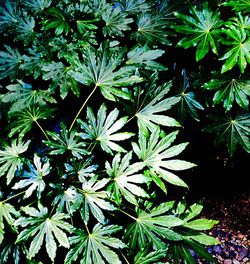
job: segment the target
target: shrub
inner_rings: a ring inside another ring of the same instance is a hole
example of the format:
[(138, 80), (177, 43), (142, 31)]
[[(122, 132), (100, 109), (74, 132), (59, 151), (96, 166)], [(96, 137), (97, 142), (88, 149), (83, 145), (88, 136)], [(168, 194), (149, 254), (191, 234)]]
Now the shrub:
[[(180, 35), (175, 35), (175, 30), (180, 33), (195, 32), (189, 24), (201, 17), (212, 20), (212, 34), (208, 33), (210, 40), (206, 43), (203, 33), (180, 40), (177, 45), (183, 47), (197, 46), (196, 58), (198, 62), (208, 54), (210, 46), (214, 53), (218, 53), (217, 42), (217, 30), (231, 38), (227, 30), (221, 29), (222, 23), (217, 12), (213, 13), (205, 3), (203, 13), (193, 6), (189, 17), (175, 12), (176, 17), (184, 21), (186, 26), (174, 19), (173, 12), (179, 5), (173, 6), (167, 1), (124, 0), (112, 1), (83, 0), (76, 3), (70, 0), (26, 0), (22, 1), (6, 1), (1, 6), (0, 22), (3, 40), (0, 55), (0, 77), (2, 81), (1, 97), (1, 126), (0, 173), (1, 188), (0, 215), (0, 262), (31, 263), (47, 262), (64, 263), (156, 263), (160, 261), (178, 261), (182, 259), (186, 263), (194, 263), (191, 249), (202, 258), (215, 262), (204, 246), (219, 243), (216, 239), (207, 235), (206, 231), (214, 226), (218, 221), (198, 217), (203, 207), (200, 203), (186, 204), (185, 199), (168, 200), (167, 190), (175, 185), (187, 190), (188, 186), (176, 172), (192, 168), (196, 165), (177, 157), (187, 148), (187, 143), (179, 140), (178, 135), (182, 120), (170, 114), (174, 107), (199, 120), (198, 109), (204, 109), (194, 97), (194, 92), (184, 90), (176, 96), (171, 86), (176, 87), (177, 80), (166, 62), (171, 46)], [(245, 131), (247, 115), (243, 115), (231, 123), (242, 131), (233, 142), (232, 152), (237, 141), (246, 149)], [(222, 69), (223, 73), (238, 65), (228, 62), (229, 55), (225, 53)], [(235, 32), (240, 31), (235, 24), (245, 21), (241, 15), (237, 20), (229, 20), (225, 27), (235, 27)], [(238, 67), (242, 74), (246, 71), (247, 52)], [(202, 85), (208, 90), (218, 81), (215, 77)], [(189, 88), (189, 76), (183, 69), (184, 89)], [(237, 103), (245, 109), (248, 103), (236, 99)], [(228, 102), (223, 105), (228, 112), (232, 103)], [(245, 40), (247, 33), (242, 29), (241, 37)], [(221, 103), (222, 99), (215, 99), (214, 104)], [(220, 41), (225, 46), (230, 42)], [(219, 127), (206, 128), (212, 131)]]

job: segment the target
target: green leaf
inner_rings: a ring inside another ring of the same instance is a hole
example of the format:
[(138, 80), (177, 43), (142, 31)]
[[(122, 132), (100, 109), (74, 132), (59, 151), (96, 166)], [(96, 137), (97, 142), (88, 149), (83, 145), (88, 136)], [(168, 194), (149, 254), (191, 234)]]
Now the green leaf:
[(37, 196), (39, 200), (41, 198), (41, 194), (44, 190), (46, 185), (43, 179), (43, 177), (49, 174), (50, 172), (51, 167), (50, 166), (49, 161), (48, 161), (43, 164), (42, 163), (40, 158), (35, 153), (33, 161), (35, 166), (29, 163), (29, 167), (30, 171), (24, 171), (22, 177), (25, 178), (15, 183), (15, 185), (11, 188), (15, 189), (19, 189), (28, 187), (28, 188), (25, 192), (24, 198), (26, 198), (30, 197), (35, 190), (37, 191)]
[(153, 47), (158, 42), (166, 45), (170, 44), (170, 41), (168, 40), (169, 32), (168, 33), (169, 22), (166, 17), (162, 14), (143, 13), (138, 16), (137, 23), (137, 30), (136, 32), (132, 34), (132, 37), (136, 39), (141, 45), (148, 44)]
[(121, 67), (122, 62), (124, 59), (124, 51), (122, 50), (115, 51), (110, 50), (103, 44), (97, 51), (92, 48), (88, 48), (83, 55), (84, 57), (84, 62), (78, 62), (79, 59), (69, 59), (75, 67), (74, 69), (69, 71), (69, 74), (78, 81), (83, 84), (88, 85), (94, 84), (95, 86), (100, 87), (101, 92), (103, 96), (109, 100), (114, 101), (116, 97), (121, 97), (126, 99), (130, 98), (127, 92), (123, 91), (120, 87), (128, 86), (138, 82), (142, 82), (142, 79), (134, 74), (135, 70), (135, 66), (125, 66)]
[(237, 11), (250, 12), (250, 1), (248, 0), (227, 0), (226, 2), (222, 3), (224, 6), (228, 6), (232, 8), (232, 10)]
[(171, 144), (175, 139), (178, 132), (173, 132), (163, 138), (159, 142), (160, 133), (160, 129), (156, 128), (151, 134), (149, 139), (145, 137), (142, 133), (139, 136), (139, 145), (135, 143), (132, 143), (134, 151), (139, 158), (143, 160), (144, 164), (150, 168), (150, 169), (158, 174), (158, 176), (170, 183), (178, 186), (187, 187), (186, 183), (177, 176), (169, 171), (176, 171), (183, 170), (191, 168), (195, 166), (195, 164), (185, 161), (177, 159), (168, 159), (181, 153), (186, 147), (188, 143), (183, 143), (170, 147)]
[(218, 221), (214, 220), (210, 220), (203, 218), (202, 219), (198, 219), (191, 221), (188, 222), (183, 225), (184, 226), (194, 230), (200, 230), (198, 231), (204, 230), (208, 230), (212, 228), (212, 227), (218, 223)]
[(47, 131), (47, 135), (51, 137), (52, 139), (53, 140), (48, 140), (43, 142), (52, 149), (49, 153), (52, 155), (56, 155), (60, 154), (61, 155), (67, 152), (71, 152), (71, 154), (79, 159), (82, 159), (84, 154), (85, 155), (89, 154), (89, 153), (86, 148), (86, 144), (85, 143), (81, 141), (76, 132), (77, 131), (73, 131), (69, 132), (66, 127), (62, 122), (61, 125), (62, 128), (59, 134), (55, 132), (51, 132)]
[(40, 205), (38, 210), (32, 207), (24, 207), (23, 211), (31, 217), (22, 217), (15, 221), (15, 226), (20, 226), (26, 228), (20, 232), (17, 238), (16, 243), (32, 238), (28, 254), (28, 259), (32, 259), (40, 250), (45, 241), (46, 250), (53, 263), (56, 255), (57, 245), (56, 241), (63, 247), (68, 248), (70, 247), (67, 235), (63, 230), (70, 232), (73, 227), (64, 220), (68, 218), (68, 215), (56, 213), (51, 216), (48, 215), (48, 209)]
[(30, 108), (26, 108), (19, 112), (15, 112), (13, 116), (14, 119), (10, 125), (11, 130), (8, 136), (11, 137), (16, 134), (19, 133), (19, 138), (23, 138), (26, 133), (31, 130), (32, 127), (34, 123), (40, 128), (40, 126), (38, 122), (38, 120), (42, 120), (46, 119), (50, 117), (54, 109), (49, 108), (44, 106), (40, 107), (38, 106), (34, 106)]
[(82, 201), (82, 195), (78, 192), (77, 191), (75, 187), (71, 186), (65, 190), (61, 189), (63, 188), (60, 184), (60, 190), (59, 188), (60, 193), (58, 194), (57, 195), (53, 201), (52, 204), (57, 206), (57, 212), (60, 213), (64, 211), (65, 208), (67, 212), (70, 216), (71, 215), (77, 210), (80, 208)]
[(107, 111), (106, 105), (102, 104), (97, 113), (97, 119), (94, 115), (93, 111), (89, 106), (87, 109), (87, 113), (88, 123), (84, 122), (79, 119), (78, 122), (83, 130), (86, 132), (78, 134), (85, 140), (90, 140), (94, 141), (99, 144), (104, 151), (111, 154), (115, 151), (120, 152), (125, 152), (127, 151), (115, 142), (117, 141), (122, 141), (131, 137), (134, 133), (124, 132), (115, 133), (119, 130), (125, 125), (127, 121), (127, 117), (123, 117), (117, 120), (119, 112), (116, 108), (107, 115)]
[(129, 24), (133, 22), (133, 18), (128, 18), (128, 13), (122, 12), (120, 7), (113, 7), (111, 6), (105, 10), (102, 14), (102, 18), (105, 23), (105, 25), (102, 30), (105, 37), (110, 36), (124, 36), (123, 31), (127, 31), (131, 29), (130, 28)]
[(108, 197), (108, 192), (104, 190), (102, 190), (107, 184), (109, 180), (107, 179), (98, 180), (97, 176), (94, 176), (88, 180), (83, 178), (82, 179), (82, 188), (78, 190), (83, 196), (83, 204), (81, 212), (82, 216), (83, 219), (85, 223), (88, 223), (89, 219), (89, 209), (93, 215), (96, 219), (98, 221), (101, 223), (105, 223), (105, 218), (103, 212), (103, 210), (107, 211), (111, 211), (115, 210), (115, 208), (111, 203), (107, 201)]
[(10, 46), (4, 45), (6, 51), (0, 51), (0, 79), (2, 79), (8, 77), (13, 78), (13, 77), (16, 73), (20, 65), (21, 61), (21, 56), (18, 50), (16, 49), (12, 49)]
[(238, 78), (232, 78), (232, 76), (226, 76), (220, 75), (219, 78), (215, 78), (204, 84), (204, 88), (208, 90), (219, 90), (214, 94), (213, 101), (213, 105), (220, 104), (218, 103), (223, 103), (223, 106), (227, 112), (228, 111), (232, 108), (234, 102), (235, 102), (241, 107), (246, 110), (248, 110), (249, 105), (249, 101), (248, 97), (250, 94), (250, 84), (249, 80), (246, 80)]
[(52, 7), (48, 9), (47, 12), (51, 17), (51, 19), (43, 21), (44, 26), (43, 28), (44, 30), (55, 29), (55, 34), (58, 36), (65, 32), (66, 36), (69, 33), (70, 29), (70, 25), (66, 18), (66, 17), (60, 9), (56, 7)]
[(13, 140), (11, 144), (11, 146), (5, 146), (4, 150), (0, 149), (0, 177), (7, 173), (6, 175), (7, 181), (7, 185), (9, 184), (15, 175), (16, 171), (22, 167), (23, 163), (23, 158), (19, 155), (27, 151), (28, 147), (30, 143), (30, 140), (24, 143), (21, 141), (17, 142), (17, 140)]
[(52, 96), (52, 95), (51, 91), (47, 90), (41, 90), (32, 89), (32, 85), (25, 83), (21, 80), (17, 80), (19, 84), (13, 84), (6, 86), (8, 93), (4, 94), (2, 98), (2, 102), (7, 103), (11, 103), (11, 106), (9, 112), (11, 115), (13, 112), (17, 112), (19, 111), (37, 104), (37, 105), (44, 106), (48, 104), (48, 102), (51, 103), (56, 103), (56, 101)]
[(196, 94), (192, 91), (188, 91), (190, 88), (190, 84), (189, 77), (187, 74), (185, 69), (183, 69), (181, 73), (181, 80), (177, 82), (173, 83), (178, 93), (176, 97), (180, 99), (176, 106), (178, 112), (177, 113), (181, 121), (184, 121), (187, 116), (190, 115), (197, 121), (200, 121), (199, 118), (198, 110), (204, 110), (203, 106), (196, 100)]
[(152, 243), (154, 250), (162, 250), (166, 249), (166, 245), (163, 241), (165, 239), (173, 241), (177, 241), (182, 239), (182, 237), (171, 229), (173, 227), (182, 225), (182, 220), (177, 217), (170, 215), (164, 214), (170, 210), (169, 206), (166, 206), (166, 203), (161, 203), (160, 205), (154, 208), (148, 213), (144, 211), (140, 210), (134, 223), (130, 224), (127, 228), (125, 232), (125, 238), (128, 242), (131, 251), (133, 252), (137, 245), (142, 251), (147, 243)]
[(152, 6), (152, 4), (147, 2), (146, 0), (123, 0), (120, 2), (124, 5), (121, 6), (124, 8), (124, 11), (133, 14), (142, 13), (146, 13), (150, 11)]
[(60, 95), (63, 100), (68, 94), (70, 90), (77, 96), (81, 95), (80, 94), (80, 91), (78, 82), (69, 74), (70, 67), (66, 67), (62, 62), (55, 63), (57, 62), (52, 62), (48, 64), (43, 66), (42, 69), (45, 73), (43, 75), (43, 79), (46, 80), (52, 80), (51, 88), (52, 86), (52, 88), (60, 86)]
[(35, 13), (39, 13), (42, 12), (51, 5), (51, 0), (24, 0), (23, 3), (26, 7)]
[(164, 97), (169, 91), (172, 83), (168, 82), (158, 87), (153, 84), (148, 90), (144, 98), (138, 98), (140, 99), (135, 116), (137, 117), (138, 125), (139, 129), (144, 133), (146, 133), (148, 129), (152, 132), (156, 127), (156, 125), (169, 126), (181, 126), (175, 119), (165, 115), (159, 114), (168, 110), (181, 99), (176, 97), (171, 97), (163, 99)]
[(5, 234), (4, 225), (4, 220), (9, 226), (13, 227), (12, 226), (17, 218), (20, 216), (20, 213), (16, 210), (14, 206), (8, 203), (5, 203), (0, 201), (0, 246), (4, 238), (4, 232)]
[(105, 165), (107, 174), (111, 177), (112, 182), (108, 185), (108, 189), (114, 197), (117, 204), (121, 205), (122, 201), (122, 197), (131, 203), (137, 205), (137, 201), (138, 197), (148, 197), (148, 195), (142, 187), (138, 186), (140, 184), (146, 183), (149, 179), (142, 174), (137, 172), (144, 168), (144, 164), (141, 162), (130, 164), (132, 157), (132, 152), (128, 152), (122, 159), (120, 154), (115, 155), (111, 165), (106, 161)]
[(185, 211), (183, 220), (188, 221), (192, 219), (200, 214), (203, 208), (203, 205), (195, 203), (195, 204), (192, 205)]
[(159, 263), (155, 261), (157, 261), (162, 260), (166, 255), (166, 251), (164, 250), (158, 250), (150, 252), (146, 251), (148, 250), (142, 249), (144, 250), (139, 251), (136, 255), (134, 259), (134, 264), (148, 264), (153, 263), (151, 264)]
[(122, 241), (110, 235), (122, 229), (121, 227), (113, 225), (103, 226), (98, 223), (93, 227), (93, 231), (91, 233), (87, 233), (79, 229), (75, 229), (75, 236), (69, 237), (71, 248), (66, 256), (65, 260), (65, 264), (69, 264), (74, 263), (80, 256), (79, 262), (80, 264), (93, 263), (99, 264), (104, 263), (111, 263), (117, 264), (122, 263), (114, 249), (118, 249), (123, 248), (126, 246)]
[(201, 10), (198, 9), (198, 7), (191, 4), (189, 9), (190, 15), (186, 15), (176, 12), (175, 11), (175, 16), (179, 19), (185, 23), (182, 25), (178, 25), (172, 26), (177, 32), (188, 35), (179, 41), (177, 45), (179, 47), (188, 48), (192, 47), (197, 46), (196, 55), (196, 61), (203, 59), (208, 52), (211, 47), (213, 53), (218, 54), (218, 40), (220, 36), (218, 29), (223, 23), (220, 19), (220, 14), (218, 10), (216, 10), (213, 12), (209, 9), (207, 1), (203, 5)]
[(239, 29), (238, 30), (235, 26), (231, 26), (229, 29), (225, 29), (222, 31), (226, 36), (228, 40), (223, 42), (225, 43), (223, 44), (230, 46), (228, 51), (219, 59), (222, 60), (226, 60), (222, 67), (221, 72), (222, 73), (223, 73), (230, 70), (237, 64), (238, 64), (241, 73), (245, 73), (244, 72), (247, 66), (247, 64), (250, 64), (250, 39), (247, 34), (245, 30)]
[(166, 70), (166, 67), (155, 61), (155, 60), (163, 55), (165, 51), (160, 49), (156, 49), (152, 50), (146, 45), (142, 46), (144, 47), (136, 46), (129, 52), (128, 51), (126, 64), (129, 65), (135, 65), (139, 67), (144, 66), (144, 64), (146, 69), (155, 70), (157, 69), (162, 70)]
[(250, 142), (249, 138), (250, 134), (250, 113), (244, 113), (246, 114), (239, 115), (234, 118), (228, 114), (224, 116), (218, 115), (213, 115), (209, 117), (214, 121), (211, 125), (207, 126), (203, 131), (208, 132), (216, 133), (215, 144), (220, 144), (225, 142), (227, 144), (227, 148), (231, 156), (233, 155), (235, 151), (238, 143), (250, 154)]

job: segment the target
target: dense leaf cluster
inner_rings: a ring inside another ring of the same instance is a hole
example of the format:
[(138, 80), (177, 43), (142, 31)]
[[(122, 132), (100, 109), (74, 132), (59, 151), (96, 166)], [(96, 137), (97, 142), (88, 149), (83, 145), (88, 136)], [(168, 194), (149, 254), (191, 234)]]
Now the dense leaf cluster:
[[(246, 72), (249, 66), (249, 17), (246, 12), (249, 7), (239, 1), (231, 10), (237, 12), (224, 23), (218, 10), (213, 10), (205, 3), (202, 7), (191, 4), (189, 10), (183, 10), (176, 0), (173, 6), (171, 1), (125, 0), (116, 1), (100, 0), (35, 0), (13, 1), (1, 1), (0, 12), (0, 26), (2, 41), (0, 55), (0, 115), (1, 119), (0, 164), (0, 263), (7, 263), (125, 263), (159, 263), (173, 260), (177, 263), (181, 258), (186, 263), (195, 263), (189, 249), (194, 250), (199, 256), (214, 263), (204, 246), (219, 242), (205, 233), (218, 222), (198, 217), (203, 207), (198, 203), (188, 205), (183, 198), (179, 201), (167, 201), (167, 190), (174, 185), (187, 190), (187, 185), (177, 172), (192, 168), (196, 165), (177, 156), (189, 145), (178, 141), (178, 135), (185, 113), (199, 121), (199, 111), (204, 109), (190, 85), (197, 85), (184, 69), (178, 78), (178, 70), (168, 71), (166, 62), (170, 45), (176, 42), (178, 47), (188, 48), (196, 46), (196, 61), (204, 60), (211, 50), (215, 55), (221, 54), (221, 74), (213, 70), (210, 80), (197, 79), (202, 91), (218, 89), (213, 98), (213, 105), (222, 103), (226, 111), (230, 112), (235, 101), (242, 110), (248, 110), (249, 83)], [(249, 114), (245, 113), (234, 119), (226, 119), (223, 114), (206, 130), (218, 132), (218, 141), (226, 141), (231, 154), (239, 143), (249, 152)], [(170, 113), (175, 107), (181, 115), (179, 119)], [(230, 8), (233, 1), (227, 1), (222, 8)], [(180, 93), (174, 94), (173, 86), (181, 89)], [(233, 68), (237, 77), (228, 74)], [(227, 51), (219, 46), (228, 47)], [(180, 79), (183, 85), (178, 86)]]

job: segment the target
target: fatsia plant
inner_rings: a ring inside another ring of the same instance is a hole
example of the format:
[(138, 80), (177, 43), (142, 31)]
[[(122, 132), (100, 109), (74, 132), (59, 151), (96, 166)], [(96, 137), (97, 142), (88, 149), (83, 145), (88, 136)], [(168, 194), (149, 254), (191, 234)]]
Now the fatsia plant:
[[(172, 92), (172, 77), (165, 60), (171, 40), (174, 36), (173, 25), (174, 21), (173, 8), (169, 1), (122, 0), (118, 1), (104, 0), (71, 1), (27, 0), (1, 2), (0, 21), (3, 43), (0, 48), (0, 103), (1, 108), (0, 143), (0, 263), (79, 263), (83, 264), (120, 263), (161, 263), (167, 258), (177, 262), (190, 259), (188, 252), (193, 249), (203, 258), (212, 261), (212, 257), (204, 246), (219, 243), (206, 233), (217, 221), (198, 218), (202, 209), (200, 205), (182, 206), (178, 199), (169, 201), (167, 191), (175, 185), (186, 193), (189, 187), (178, 172), (194, 168), (196, 164), (183, 158), (188, 144), (179, 138), (181, 124), (170, 111), (184, 99)], [(220, 22), (217, 14), (214, 20), (211, 12), (206, 10), (204, 20), (210, 20), (214, 23), (209, 44), (214, 50), (213, 37)], [(195, 117), (195, 108), (203, 108), (190, 95), (186, 101)], [(201, 43), (204, 57), (207, 52), (205, 38), (201, 37)], [(237, 128), (243, 125), (243, 121), (237, 123)], [(194, 12), (202, 13), (195, 8)]]

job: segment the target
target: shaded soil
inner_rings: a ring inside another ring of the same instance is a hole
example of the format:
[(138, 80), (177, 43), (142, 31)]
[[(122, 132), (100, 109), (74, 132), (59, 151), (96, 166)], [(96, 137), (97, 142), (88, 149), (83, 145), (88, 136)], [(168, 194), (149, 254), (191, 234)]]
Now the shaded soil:
[[(219, 220), (219, 224), (212, 229), (209, 233), (211, 235), (218, 238), (221, 244), (213, 247), (208, 247), (208, 251), (212, 253), (214, 257), (219, 263), (228, 264), (241, 264), (245, 263), (250, 264), (250, 197), (248, 192), (244, 192), (227, 199), (220, 200), (218, 199), (208, 199), (204, 201), (204, 209), (203, 216), (211, 219), (215, 219)], [(197, 263), (204, 263), (201, 261), (197, 260)]]

